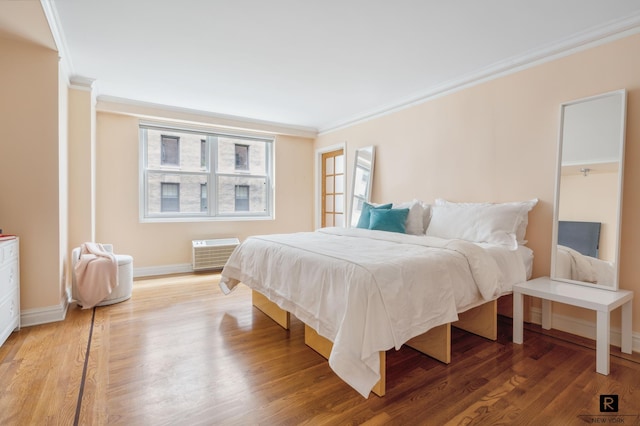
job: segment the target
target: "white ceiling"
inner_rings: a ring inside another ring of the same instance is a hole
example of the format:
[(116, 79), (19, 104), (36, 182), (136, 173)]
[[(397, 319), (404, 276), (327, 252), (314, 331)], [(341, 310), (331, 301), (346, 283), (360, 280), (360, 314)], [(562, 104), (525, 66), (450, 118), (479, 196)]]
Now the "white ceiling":
[(73, 75), (95, 79), (97, 95), (126, 99), (314, 129), (324, 131), (421, 100), (437, 94), (618, 34), (640, 31), (640, 0), (342, 0), (41, 0), (52, 9), (63, 53)]

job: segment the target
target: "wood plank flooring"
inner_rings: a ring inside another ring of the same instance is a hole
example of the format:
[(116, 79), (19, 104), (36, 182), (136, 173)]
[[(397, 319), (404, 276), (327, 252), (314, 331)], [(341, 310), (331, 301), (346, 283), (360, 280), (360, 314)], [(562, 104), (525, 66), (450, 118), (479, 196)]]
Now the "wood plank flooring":
[[(299, 425), (445, 425), (494, 425), (498, 424), (577, 425), (593, 423), (640, 424), (640, 355), (624, 356), (614, 347), (609, 377), (596, 374), (593, 342), (582, 338), (570, 343), (564, 333), (544, 334), (538, 326), (525, 328), (525, 345), (512, 344), (510, 319), (500, 321), (496, 343), (453, 328), (452, 363), (447, 366), (407, 347), (387, 352), (387, 396), (365, 399), (338, 378), (320, 355), (304, 345), (304, 325), (293, 317), (290, 331), (284, 330), (251, 305), (249, 289), (240, 285), (232, 295), (224, 296), (217, 286), (219, 274), (197, 274), (135, 281), (132, 299), (122, 303), (87, 311), (71, 306), (64, 322), (25, 328), (13, 334), (0, 349), (0, 425)], [(618, 413), (600, 412), (600, 395), (619, 395)]]

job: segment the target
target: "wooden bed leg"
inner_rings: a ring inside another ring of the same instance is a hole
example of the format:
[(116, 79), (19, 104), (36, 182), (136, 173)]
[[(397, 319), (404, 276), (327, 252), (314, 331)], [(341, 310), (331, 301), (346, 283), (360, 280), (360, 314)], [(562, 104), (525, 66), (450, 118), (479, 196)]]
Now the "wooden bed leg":
[(478, 335), (494, 341), (497, 340), (497, 300), (494, 300), (459, 314), (459, 320), (453, 323), (453, 326)]
[(321, 355), (326, 359), (328, 359), (330, 355), (332, 348), (333, 344), (330, 340), (325, 338), (317, 333), (313, 328), (309, 326), (305, 323), (305, 331), (304, 338), (305, 344), (317, 352)]
[(437, 360), (447, 364), (451, 363), (451, 324), (447, 323), (433, 328), (426, 332), (411, 339), (405, 343), (408, 346)]
[(252, 303), (253, 305), (272, 319), (282, 327), (287, 330), (290, 328), (290, 313), (282, 309), (276, 304), (260, 293), (252, 289)]
[(497, 299), (476, 307), (458, 315), (459, 320), (453, 323), (446, 324), (436, 327), (421, 335), (415, 337), (406, 342), (406, 345), (442, 362), (448, 364), (451, 362), (451, 325), (492, 340), (497, 340)]
[[(326, 359), (328, 359), (332, 349), (333, 343), (329, 340), (320, 335), (311, 327), (305, 324), (305, 344), (314, 350)], [(380, 397), (384, 396), (386, 392), (386, 351), (379, 351), (380, 367), (380, 379), (372, 389), (373, 393)]]
[(385, 396), (386, 392), (386, 351), (379, 351), (380, 363), (380, 379), (372, 389), (372, 392), (378, 396), (381, 397)]

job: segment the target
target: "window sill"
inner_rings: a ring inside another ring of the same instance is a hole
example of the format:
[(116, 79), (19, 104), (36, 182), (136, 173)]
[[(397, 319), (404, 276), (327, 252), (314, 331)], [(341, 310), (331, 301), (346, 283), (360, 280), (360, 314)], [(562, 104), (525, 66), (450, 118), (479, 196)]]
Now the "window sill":
[(274, 216), (245, 216), (241, 217), (233, 216), (220, 216), (216, 217), (145, 217), (139, 219), (139, 223), (186, 223), (209, 222), (236, 222), (259, 221), (266, 221), (275, 220)]

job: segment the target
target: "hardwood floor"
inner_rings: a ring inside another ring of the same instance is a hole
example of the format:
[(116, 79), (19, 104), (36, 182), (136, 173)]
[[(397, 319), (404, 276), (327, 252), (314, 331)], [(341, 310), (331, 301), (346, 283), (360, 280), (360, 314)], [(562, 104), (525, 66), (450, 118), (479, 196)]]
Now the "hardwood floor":
[[(566, 341), (567, 336), (557, 332), (554, 337), (542, 334), (539, 327), (530, 326), (525, 329), (525, 345), (512, 345), (510, 319), (501, 319), (497, 343), (454, 329), (452, 363), (446, 366), (409, 348), (387, 352), (387, 396), (363, 398), (334, 374), (325, 359), (304, 345), (303, 324), (293, 317), (291, 330), (285, 331), (250, 304), (250, 291), (242, 285), (228, 297), (219, 292), (217, 274), (199, 274), (135, 281), (133, 297), (126, 302), (84, 311), (72, 305), (64, 322), (25, 328), (13, 334), (0, 349), (0, 425), (218, 425), (275, 424), (343, 425), (356, 424), (379, 425), (508, 424), (565, 425), (592, 423), (640, 424), (640, 357), (637, 353), (625, 360), (615, 348), (609, 377), (595, 373), (595, 352), (587, 339), (575, 339), (579, 344)], [(600, 413), (600, 395), (619, 395), (619, 413)]]

